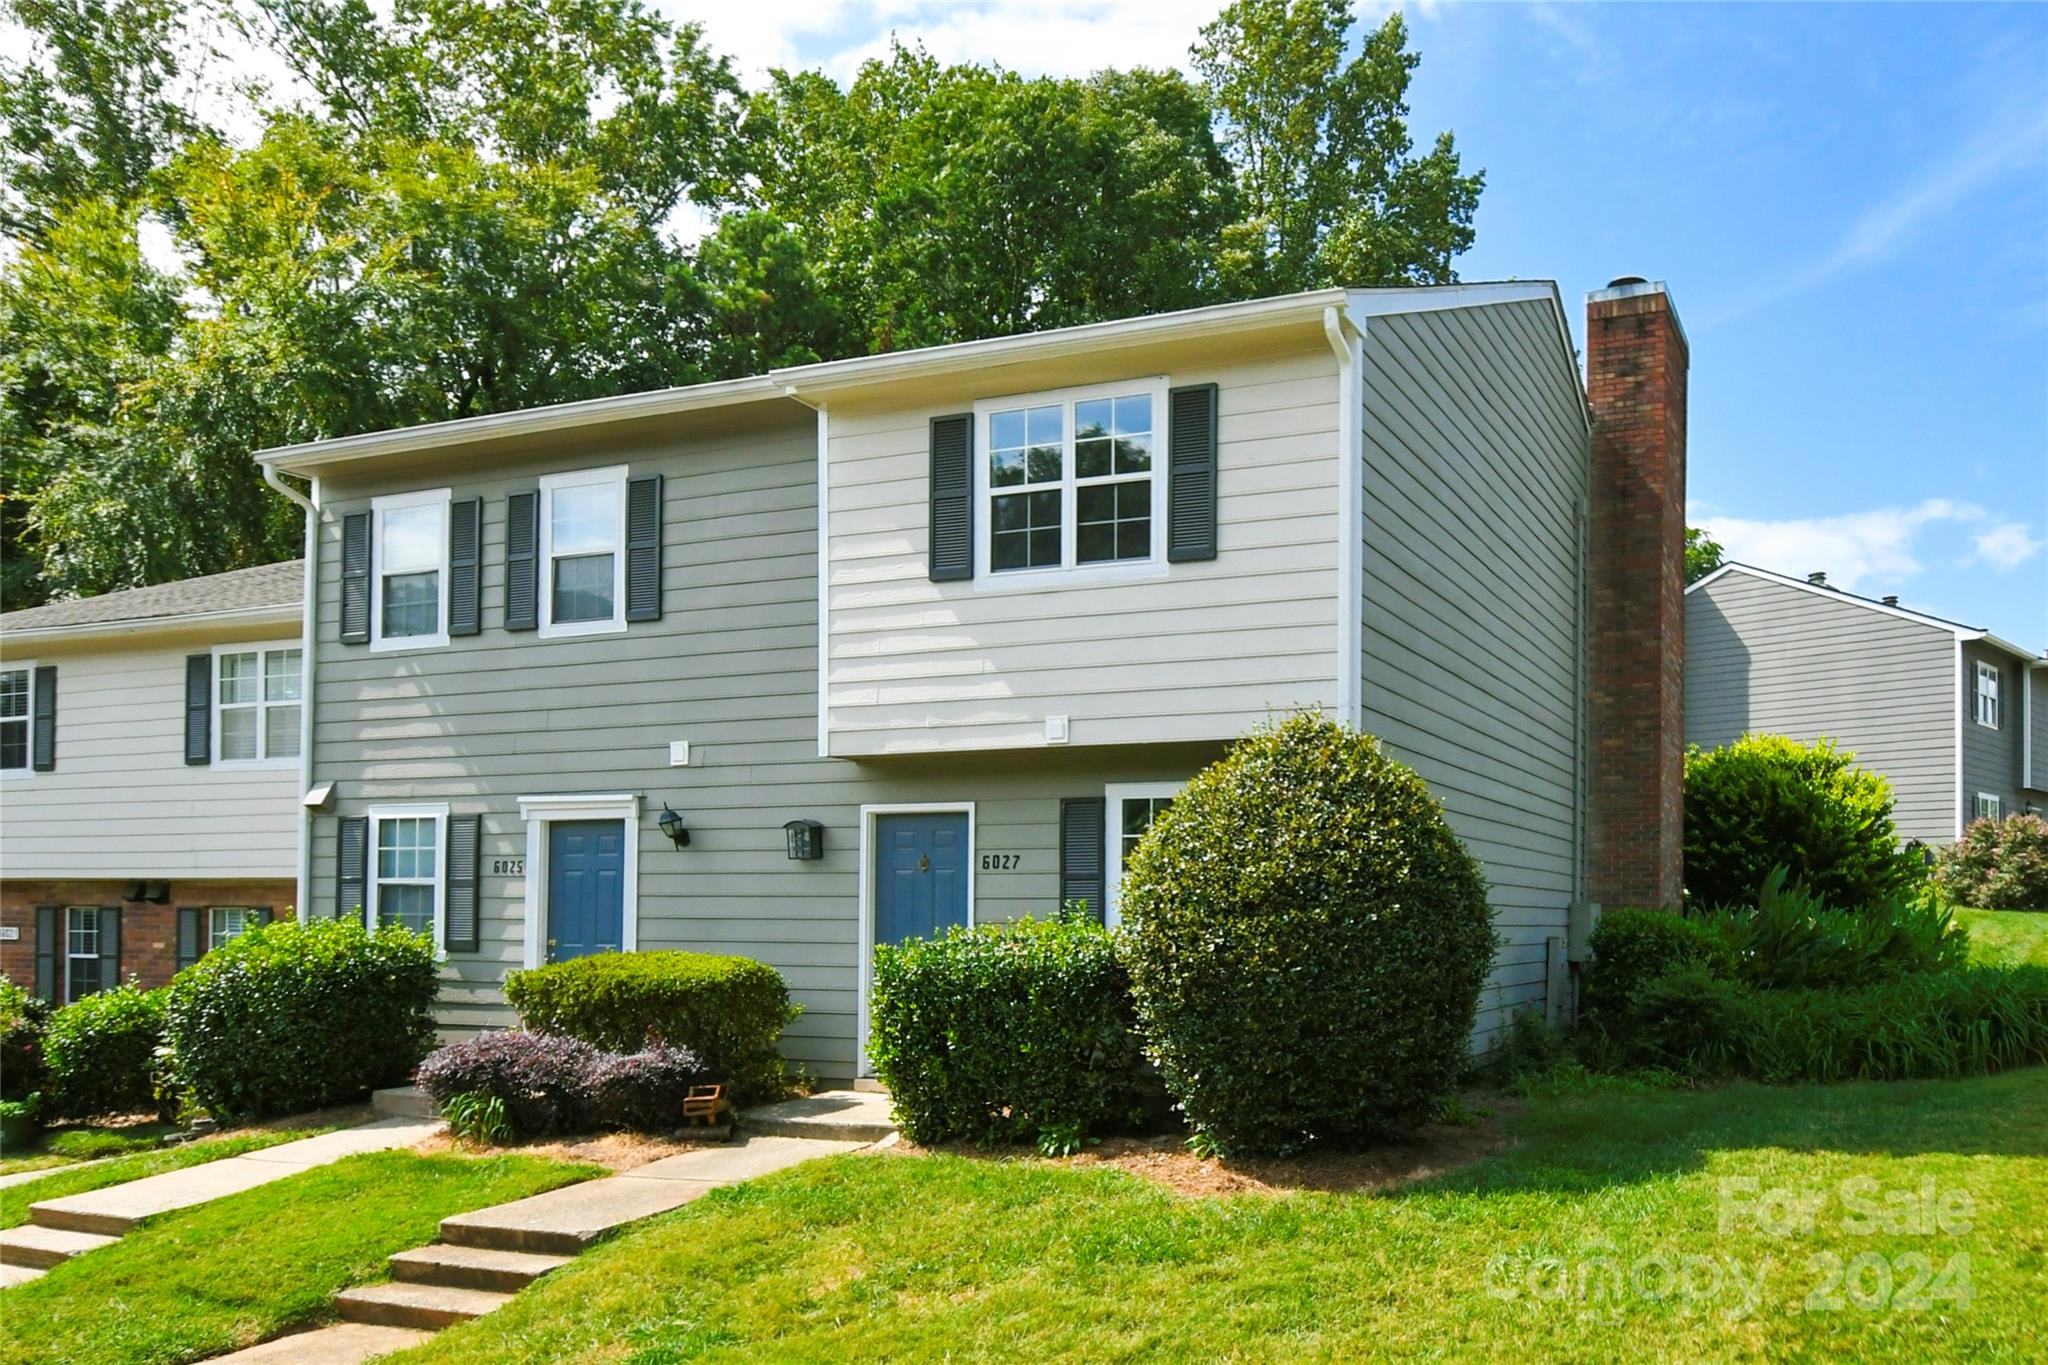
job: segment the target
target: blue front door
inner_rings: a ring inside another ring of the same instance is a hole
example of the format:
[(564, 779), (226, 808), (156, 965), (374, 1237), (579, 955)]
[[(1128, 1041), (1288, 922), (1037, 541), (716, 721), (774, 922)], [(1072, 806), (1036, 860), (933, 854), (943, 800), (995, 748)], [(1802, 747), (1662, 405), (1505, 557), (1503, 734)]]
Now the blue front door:
[(622, 820), (554, 821), (548, 825), (548, 961), (559, 961), (623, 948), (623, 903), (626, 824)]
[(938, 936), (951, 926), (969, 923), (969, 848), (968, 817), (965, 812), (883, 814), (876, 817), (878, 856), (876, 871), (875, 943), (892, 944), (912, 938)]

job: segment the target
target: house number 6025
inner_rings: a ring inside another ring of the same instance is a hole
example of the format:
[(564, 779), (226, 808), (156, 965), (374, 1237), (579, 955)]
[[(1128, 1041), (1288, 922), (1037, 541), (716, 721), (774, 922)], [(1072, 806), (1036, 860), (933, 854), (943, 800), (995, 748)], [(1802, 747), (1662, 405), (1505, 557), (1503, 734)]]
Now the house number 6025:
[(524, 858), (499, 858), (492, 860), (491, 868), (493, 875), (524, 876)]
[(1021, 855), (1009, 853), (985, 853), (980, 856), (979, 868), (985, 871), (1002, 871), (1017, 870), (1021, 865)]

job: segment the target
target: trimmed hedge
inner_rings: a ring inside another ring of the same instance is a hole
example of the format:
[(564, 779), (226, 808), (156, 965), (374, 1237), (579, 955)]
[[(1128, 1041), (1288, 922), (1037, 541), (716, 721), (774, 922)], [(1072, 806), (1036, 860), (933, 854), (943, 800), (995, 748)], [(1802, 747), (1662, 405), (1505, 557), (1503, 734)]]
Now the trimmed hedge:
[(45, 1075), (44, 1037), (51, 1012), (50, 1005), (0, 974), (0, 1100), (21, 1101), (41, 1090)]
[(76, 1118), (158, 1111), (156, 1090), (157, 1052), (165, 1036), (165, 990), (145, 992), (132, 983), (90, 994), (52, 1014), (44, 1038), (44, 1115)]
[(962, 1138), (979, 1142), (1076, 1140), (1129, 1122), (1143, 1102), (1128, 976), (1117, 958), (1114, 935), (1089, 919), (1067, 918), (1043, 921), (1026, 918), (1013, 923), (953, 929), (942, 938), (879, 946), (875, 959), (869, 1051), (905, 1134), (920, 1144)]
[(390, 925), (369, 933), (353, 919), (275, 922), (240, 935), (178, 974), (169, 989), (168, 1032), (179, 1076), (200, 1104), (218, 1118), (243, 1119), (276, 1116), (358, 1100), (375, 1088), (403, 1084), (433, 1043), (433, 1007), (440, 980), (430, 937)]
[(1582, 1007), (1589, 1019), (1619, 1015), (1650, 981), (1683, 967), (1698, 966), (1721, 978), (1732, 974), (1733, 956), (1724, 941), (1695, 921), (1668, 910), (1622, 908), (1604, 914), (1588, 940), (1593, 955), (1583, 993)]
[(1464, 1074), (1478, 999), (1497, 946), (1480, 869), (1415, 771), (1383, 754), (1378, 741), (1317, 715), (1299, 715), (1251, 734), (1191, 781), (1140, 842), (1122, 878), (1123, 937), (1140, 1030), (1169, 1090), (1209, 1145), (1222, 1150), (1291, 1150), (1314, 1140), (1344, 1142), (1400, 1135), (1428, 1120)]
[(1960, 840), (1942, 851), (1934, 877), (1940, 892), (1954, 904), (1991, 909), (2048, 910), (2048, 818), (2019, 813), (2001, 820), (1979, 820), (1969, 824)]
[(504, 1118), (518, 1136), (537, 1137), (609, 1127), (660, 1133), (681, 1127), (684, 1099), (692, 1086), (707, 1082), (709, 1074), (695, 1056), (683, 1049), (660, 1045), (632, 1054), (609, 1053), (564, 1035), (512, 1031), (484, 1033), (437, 1050), (419, 1066), (418, 1084), (444, 1108), (462, 1096), (488, 1096), (502, 1103)]
[(776, 1046), (783, 1029), (802, 1012), (790, 1002), (784, 980), (772, 967), (749, 958), (672, 951), (597, 954), (510, 974), (504, 991), (525, 1029), (568, 1036), (617, 1053), (639, 1052), (652, 1038), (685, 1049), (698, 1057), (713, 1076), (732, 1086), (740, 1097), (756, 1099), (780, 1094), (788, 1087), (786, 1068)]

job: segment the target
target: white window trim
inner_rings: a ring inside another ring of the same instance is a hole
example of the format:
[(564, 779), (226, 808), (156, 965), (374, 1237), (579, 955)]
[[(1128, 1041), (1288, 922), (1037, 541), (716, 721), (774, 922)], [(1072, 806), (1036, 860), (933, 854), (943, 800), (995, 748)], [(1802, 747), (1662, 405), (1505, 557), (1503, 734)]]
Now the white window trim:
[[(1982, 727), (1997, 730), (2002, 728), (2002, 671), (1996, 666), (1980, 660), (1974, 662), (1973, 714), (1977, 724)], [(1987, 700), (1992, 719), (1985, 719)]]
[(1994, 793), (1977, 792), (1975, 798), (1972, 821), (1985, 819), (2002, 820), (2004, 816), (2002, 797)]
[[(68, 1005), (80, 998), (73, 992), (72, 963), (78, 960), (103, 961), (103, 946), (100, 942), (99, 906), (67, 905), (63, 907), (64, 966), (63, 1003)], [(70, 924), (73, 913), (84, 913), (93, 916), (95, 952), (89, 959), (79, 958), (71, 952)], [(104, 991), (119, 985), (118, 981), (111, 983), (102, 980), (97, 989)]]
[[(1170, 568), (1167, 558), (1167, 376), (1159, 375), (1118, 382), (983, 399), (974, 404), (973, 472), (975, 539), (974, 591), (1033, 591), (1167, 577)], [(1077, 402), (1147, 393), (1153, 401), (1153, 466), (1151, 474), (1152, 553), (1146, 558), (1090, 564), (1078, 564), (1077, 485), (1072, 408)], [(994, 412), (1057, 403), (1063, 405), (1061, 565), (995, 572), (990, 568), (993, 525), (992, 499), (998, 492), (989, 483), (989, 419)]]
[(444, 939), (447, 879), (447, 847), (446, 830), (450, 807), (444, 804), (373, 805), (366, 812), (369, 820), (366, 867), (366, 925), (372, 931), (381, 926), (378, 862), (380, 826), (384, 820), (427, 818), (434, 820), (436, 830), (432, 938), (437, 954)]
[[(628, 467), (622, 465), (543, 476), (539, 483), (539, 618), (538, 634), (542, 638), (565, 638), (622, 632), (628, 628), (625, 616), (626, 511)], [(552, 499), (557, 489), (607, 484), (615, 486), (617, 511), (613, 551), (613, 615), (609, 619), (555, 624), (553, 618)]]
[[(264, 713), (270, 706), (295, 705), (301, 709), (300, 744), (304, 745), (303, 722), (306, 703), (305, 657), (300, 639), (282, 641), (252, 642), (216, 646), (214, 650), (211, 689), (211, 766), (232, 770), (298, 767), (300, 754), (272, 757), (268, 755), (268, 731)], [(221, 660), (225, 655), (257, 653), (257, 701), (252, 705), (238, 705), (230, 709), (254, 709), (257, 714), (258, 759), (228, 760), (221, 756), (222, 727)], [(270, 651), (300, 650), (300, 696), (297, 702), (270, 703), (264, 699), (265, 657)]]
[(1104, 789), (1105, 804), (1104, 883), (1104, 924), (1113, 929), (1122, 923), (1119, 896), (1121, 874), (1121, 835), (1120, 806), (1124, 799), (1154, 799), (1179, 796), (1186, 782), (1108, 783)]
[(548, 824), (558, 820), (622, 820), (625, 825), (622, 906), (621, 951), (632, 952), (638, 949), (638, 907), (637, 902), (640, 823), (639, 794), (556, 794), (519, 797), (517, 802), (526, 827), (524, 887), (524, 938), (523, 965), (529, 969), (541, 966), (545, 960)]
[[(231, 941), (247, 932), (250, 926), (247, 918), (253, 911), (253, 907), (245, 906), (208, 906), (206, 910), (206, 942), (201, 954), (222, 946), (222, 942)], [(240, 912), (244, 917), (242, 930), (221, 942), (216, 942), (215, 915)]]
[[(442, 488), (374, 498), (372, 505), (370, 584), (371, 650), (379, 653), (443, 647), (449, 643), (449, 577), (449, 522), (452, 488)], [(419, 506), (438, 506), (441, 510), (440, 554), (438, 580), (438, 632), (432, 635), (387, 638), (383, 635), (382, 584), (385, 573), (382, 550), (384, 515), (387, 511)]]
[(26, 671), (28, 688), (26, 700), (26, 762), (22, 768), (0, 768), (0, 781), (23, 781), (35, 777), (35, 741), (34, 736), (35, 714), (36, 664), (34, 660), (9, 659), (0, 663), (0, 672)]
[(859, 975), (855, 1068), (858, 1077), (871, 1077), (874, 1073), (867, 1051), (870, 1033), (869, 998), (872, 987), (873, 954), (875, 949), (874, 916), (876, 908), (874, 860), (878, 847), (874, 834), (877, 816), (900, 814), (964, 813), (967, 818), (967, 923), (970, 928), (978, 925), (976, 872), (978, 839), (976, 802), (948, 802), (863, 804), (860, 808), (858, 911)]

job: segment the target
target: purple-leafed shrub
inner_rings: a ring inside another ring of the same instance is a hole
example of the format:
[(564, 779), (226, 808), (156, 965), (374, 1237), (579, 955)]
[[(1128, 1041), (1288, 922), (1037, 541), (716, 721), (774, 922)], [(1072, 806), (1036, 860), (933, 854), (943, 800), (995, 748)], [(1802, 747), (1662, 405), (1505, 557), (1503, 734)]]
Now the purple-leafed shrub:
[(459, 1095), (482, 1093), (500, 1098), (513, 1128), (522, 1136), (537, 1137), (582, 1130), (592, 1125), (593, 1117), (588, 1108), (591, 1074), (610, 1055), (567, 1036), (493, 1031), (440, 1048), (419, 1065), (417, 1083), (440, 1105)]
[(656, 1043), (634, 1054), (602, 1054), (588, 1074), (587, 1106), (590, 1117), (598, 1126), (643, 1131), (663, 1131), (680, 1126), (684, 1100), (691, 1086), (709, 1082), (713, 1078), (695, 1054), (688, 1050)]

